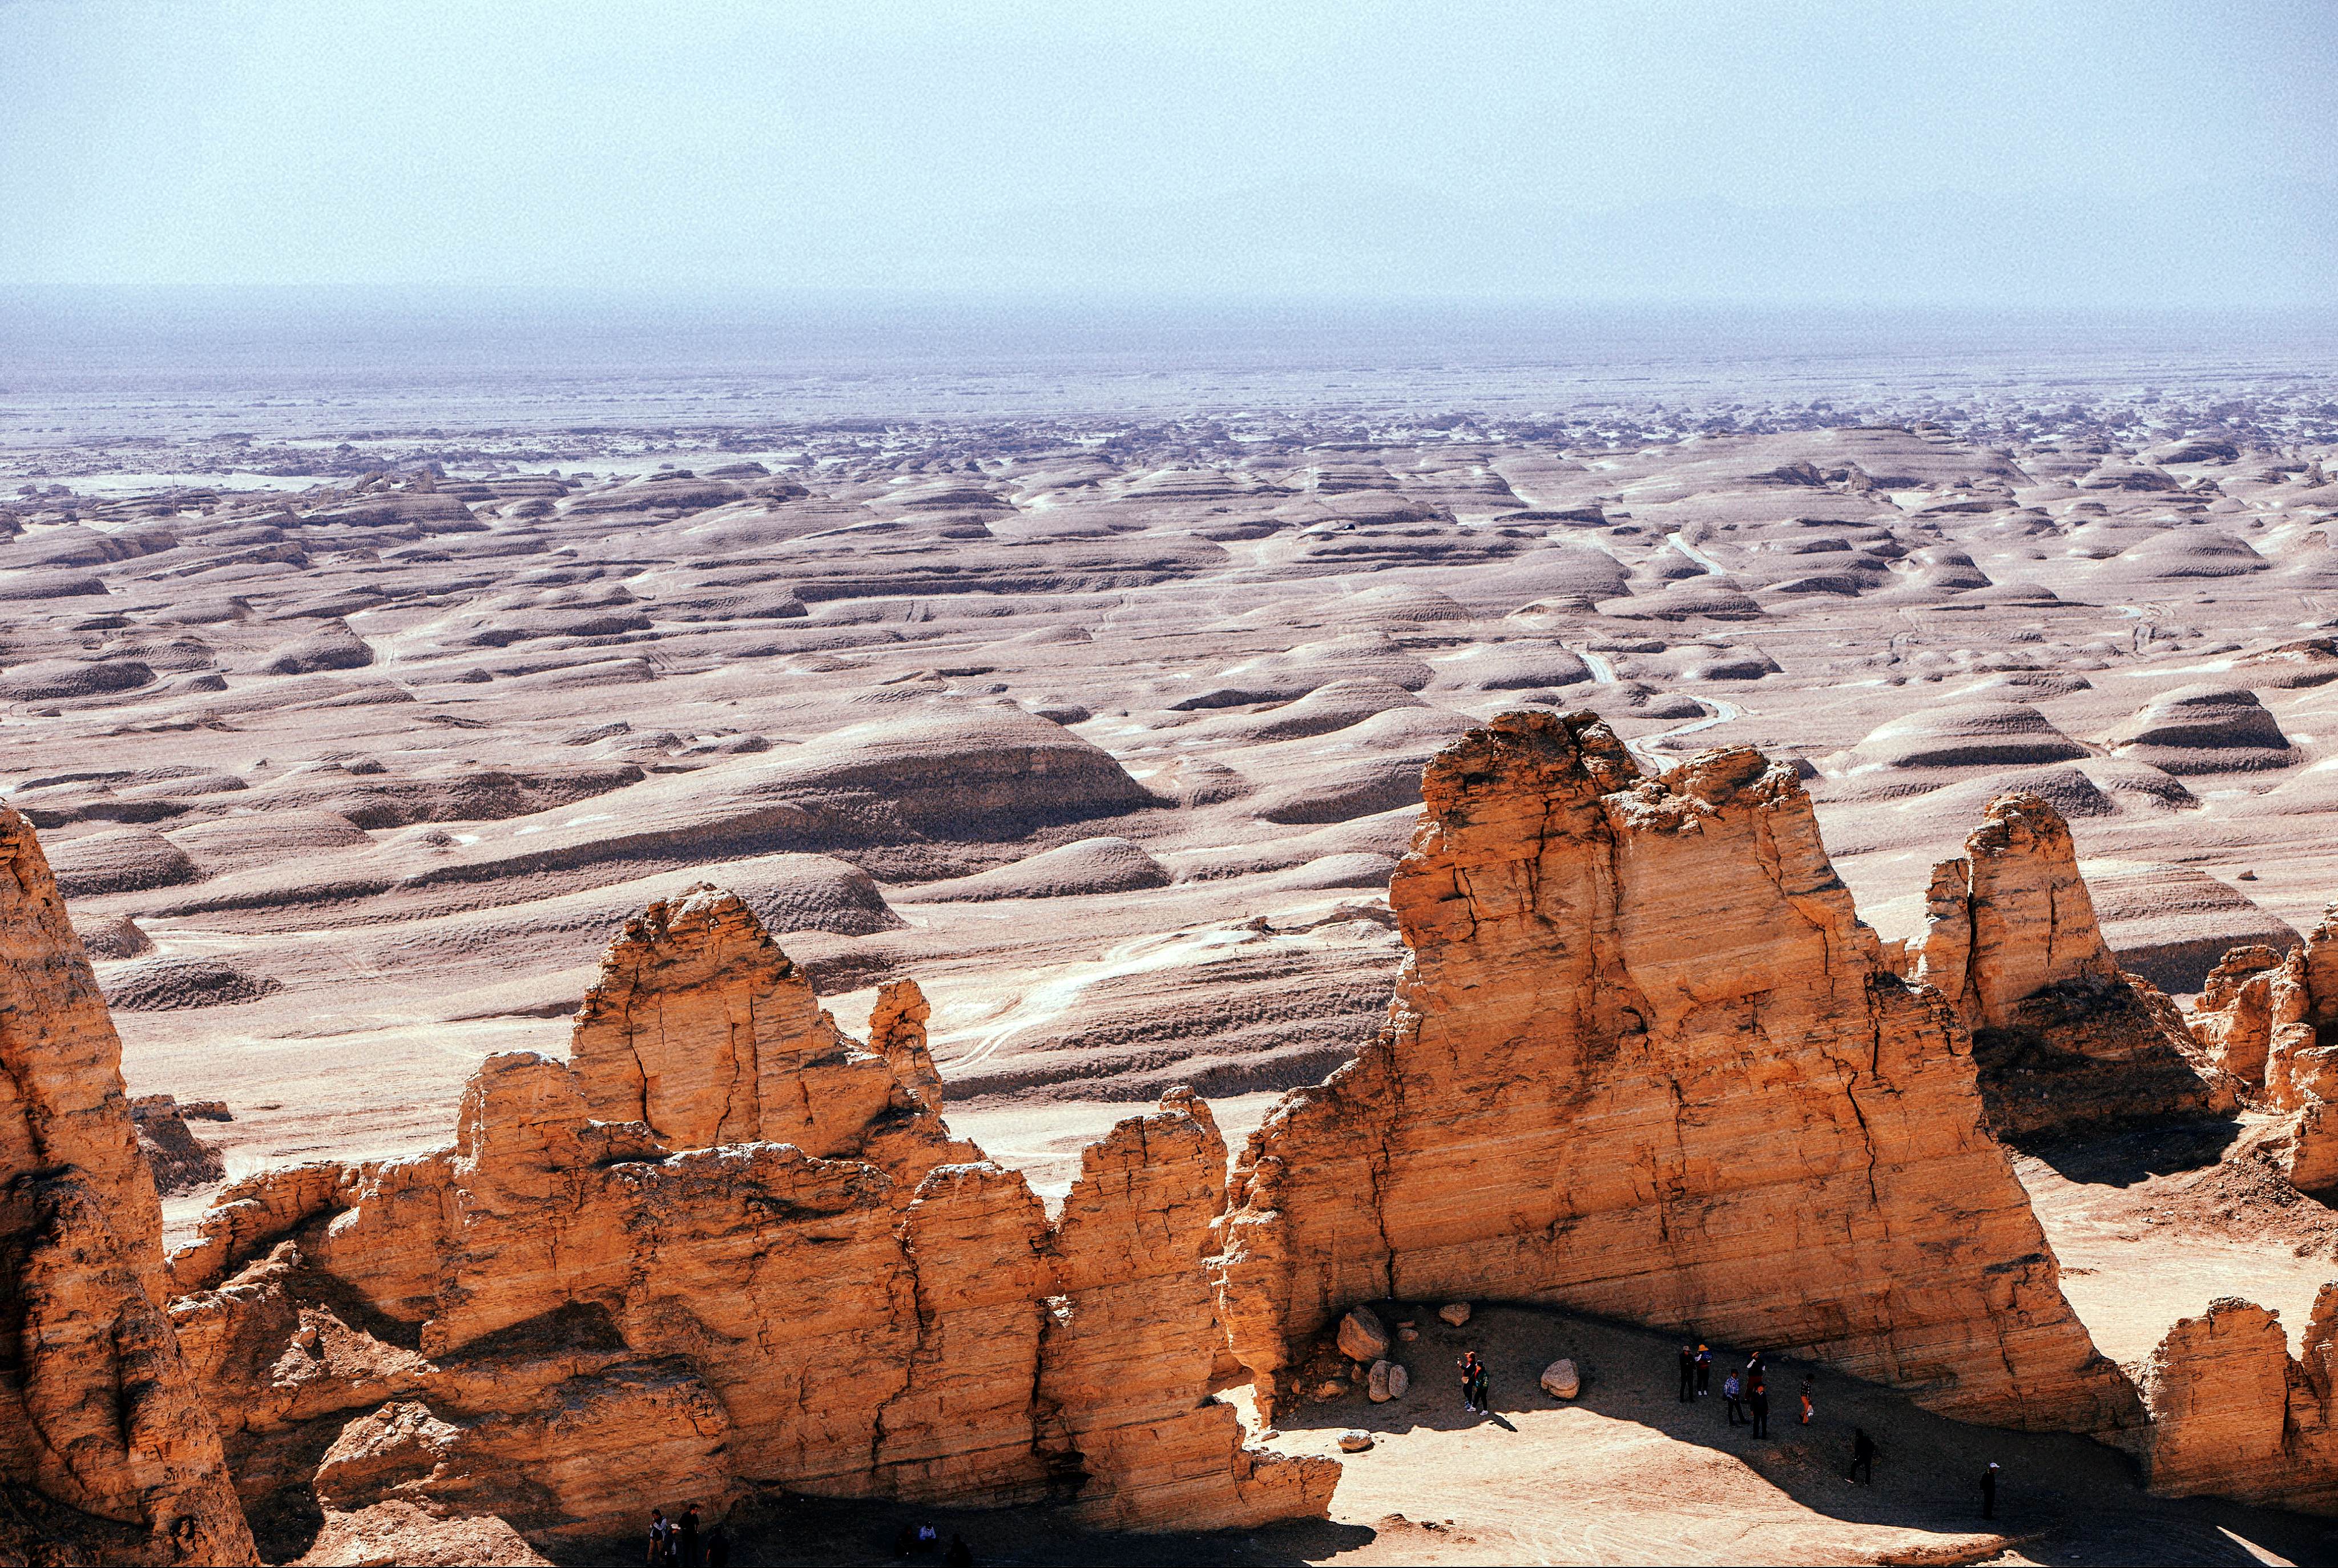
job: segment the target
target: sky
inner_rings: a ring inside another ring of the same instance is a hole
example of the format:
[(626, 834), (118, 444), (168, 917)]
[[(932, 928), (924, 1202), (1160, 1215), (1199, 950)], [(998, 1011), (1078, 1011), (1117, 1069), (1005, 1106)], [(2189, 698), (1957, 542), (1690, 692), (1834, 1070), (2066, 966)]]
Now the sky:
[(2328, 0), (1916, 5), (1625, 0), (1381, 5), (1366, 0), (688, 4), (589, 0), (0, 0), (0, 287), (292, 285), (361, 289), (438, 285), (658, 291), (803, 289), (984, 296), (2244, 307), (2326, 306), (2338, 291), (2338, 6)]

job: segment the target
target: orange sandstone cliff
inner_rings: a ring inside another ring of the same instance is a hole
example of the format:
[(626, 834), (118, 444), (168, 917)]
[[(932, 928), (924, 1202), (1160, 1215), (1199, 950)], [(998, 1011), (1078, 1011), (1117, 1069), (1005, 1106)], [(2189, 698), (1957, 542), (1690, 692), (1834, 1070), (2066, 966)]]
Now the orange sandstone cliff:
[(2058, 1265), (2004, 1152), (1984, 1126), (1967, 1033), (1950, 1003), (1892, 973), (1830, 864), (1794, 773), (1744, 748), (1715, 750), (1650, 779), (1595, 716), (1520, 712), (1469, 733), (1433, 760), (1424, 781), (1425, 815), (1390, 894), (1410, 954), (1380, 1037), (1321, 1086), (1293, 1092), (1251, 1139), (1232, 1176), (1221, 1310), (1269, 1408), (1287, 1406), (1313, 1337), (1357, 1302), (1478, 1298), (1547, 1302), (1816, 1357), (1965, 1418), (2029, 1428), (2100, 1429), (2131, 1416), (2134, 1390), (2096, 1349), (2059, 1290)]
[(120, 1044), (39, 843), (21, 815), (0, 806), (0, 1560), (250, 1563), (255, 1550), (224, 1466), (219, 1433), (190, 1380), (164, 1317), (160, 1200), (137, 1142), (120, 1071)]
[(838, 1032), (801, 975), (735, 897), (702, 887), (626, 925), (577, 1017), (571, 1065), (521, 1054), (489, 1058), (466, 1090), (455, 1146), (411, 1160), (280, 1171), (231, 1185), (174, 1262), (179, 1334), (227, 1433), (228, 1453), (263, 1541), (288, 1553), (315, 1538), (398, 1539), (397, 1520), (497, 1520), (545, 1549), (626, 1531), (650, 1505), (715, 1507), (749, 1486), (987, 1505), (1062, 1497), (1085, 1517), (1129, 1528), (1208, 1528), (1325, 1513), (1337, 1464), (1245, 1450), (1235, 1413), (1209, 1396), (1219, 1331), (1204, 1259), (1223, 1201), (1223, 1146), (1200, 1102), (1176, 1093), (1093, 1148), (1061, 1220), (1053, 1225), (1026, 1181), (952, 1138), (928, 1102), (920, 996), (891, 992), (876, 1052)]

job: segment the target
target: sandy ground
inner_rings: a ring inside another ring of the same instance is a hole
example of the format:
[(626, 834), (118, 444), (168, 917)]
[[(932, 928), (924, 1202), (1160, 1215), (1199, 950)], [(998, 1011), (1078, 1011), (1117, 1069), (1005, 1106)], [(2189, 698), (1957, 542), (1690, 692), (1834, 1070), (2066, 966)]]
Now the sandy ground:
[[(2081, 1438), (2010, 1434), (1967, 1426), (1923, 1412), (1898, 1395), (1794, 1362), (1771, 1361), (1773, 1387), (1792, 1391), (1810, 1374), (1817, 1416), (1807, 1428), (1775, 1408), (1770, 1441), (1728, 1425), (1720, 1397), (1678, 1402), (1673, 1342), (1642, 1331), (1528, 1308), (1489, 1308), (1457, 1331), (1437, 1321), (1425, 1303), (1413, 1314), (1422, 1336), (1399, 1352), (1419, 1376), (1404, 1400), (1375, 1407), (1356, 1395), (1300, 1412), (1268, 1445), (1289, 1452), (1334, 1453), (1343, 1429), (1371, 1431), (1375, 1447), (1346, 1459), (1330, 1521), (1204, 1536), (1118, 1537), (1080, 1532), (1046, 1510), (966, 1514), (798, 1499), (760, 1504), (738, 1516), (742, 1563), (883, 1563), (902, 1523), (934, 1521), (944, 1537), (961, 1532), (983, 1563), (2265, 1563), (2338, 1562), (2338, 1524), (2222, 1504), (2145, 1497), (2124, 1455)], [(1465, 1412), (1447, 1373), (1462, 1350), (1476, 1348), (1494, 1373), (1494, 1416)], [(1586, 1375), (1580, 1397), (1562, 1404), (1535, 1387), (1539, 1369), (1565, 1355)], [(1848, 1479), (1852, 1433), (1863, 1426), (1880, 1450), (1871, 1486)], [(1998, 1518), (1982, 1519), (1977, 1477), (1991, 1460), (2002, 1466)]]

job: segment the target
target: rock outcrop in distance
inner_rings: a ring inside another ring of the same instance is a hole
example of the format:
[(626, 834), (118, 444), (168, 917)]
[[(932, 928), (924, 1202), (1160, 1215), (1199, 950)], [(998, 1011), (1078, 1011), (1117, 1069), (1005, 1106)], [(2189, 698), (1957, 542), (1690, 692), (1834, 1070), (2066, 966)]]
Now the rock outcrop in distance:
[(2097, 1350), (2059, 1289), (2058, 1266), (2002, 1148), (1985, 1128), (1965, 1026), (1944, 998), (1894, 974), (1829, 862), (1794, 771), (1741, 747), (1708, 751), (1657, 778), (1643, 778), (1622, 743), (1594, 715), (1515, 712), (1470, 732), (1436, 757), (1424, 779), (1425, 817), (1390, 893), (1410, 955), (1380, 1037), (1320, 1086), (1292, 1092), (1249, 1142), (1233, 1174), (1220, 1300), (1236, 1357), (1255, 1374), (1263, 1409), (1288, 1408), (1311, 1338), (1359, 1301), (1489, 1298), (1550, 1303), (1821, 1358), (1963, 1418), (2025, 1428), (2104, 1429), (2134, 1416), (2134, 1389)]
[(2302, 946), (2282, 953), (2263, 945), (2230, 949), (2211, 973), (2191, 1014), (2191, 1026), (2218, 1064), (2238, 1081), (2245, 1095), (2262, 1109), (2293, 1114), (2284, 1173), (2300, 1191), (2320, 1193), (2338, 1192), (2338, 905), (2333, 905)]
[(160, 1202), (135, 1134), (120, 1071), (120, 1044), (33, 828), (15, 810), (0, 806), (0, 1560), (214, 1563), (256, 1563), (253, 1544), (227, 1475), (219, 1433), (190, 1378), (165, 1317)]
[(1960, 858), (1936, 865), (1930, 886), (1925, 936), (1908, 954), (1907, 974), (1947, 997), (1970, 1032), (1980, 1091), (1990, 1125), (2000, 1137), (2019, 1140), (2105, 1122), (2230, 1113), (2237, 1100), (2231, 1082), (2206, 1059), (2175, 1004), (2146, 979), (2121, 972), (2099, 928), (2068, 826), (2056, 808), (2037, 795), (2017, 793), (1992, 799)]
[(1052, 1223), (1025, 1179), (947, 1132), (915, 986), (889, 987), (872, 1020), (873, 1051), (843, 1034), (742, 900), (703, 886), (628, 923), (576, 1017), (570, 1064), (520, 1053), (489, 1057), (465, 1092), (455, 1145), (408, 1160), (288, 1168), (232, 1183), (173, 1262), (178, 1334), (226, 1433), (228, 1457), (264, 1542), (296, 1549), (315, 1535), (398, 1540), (400, 1518), (498, 1518), (545, 1550), (628, 1531), (650, 1505), (719, 1507), (751, 1486), (986, 1506), (1065, 1497), (1082, 1519), (1122, 1528), (1213, 1528), (1326, 1512), (1337, 1463), (1245, 1449), (1236, 1411), (1211, 1396), (1223, 1341), (1204, 1261), (1223, 1202), (1224, 1145), (1203, 1102), (1179, 1091), (1091, 1146), (1060, 1219)]

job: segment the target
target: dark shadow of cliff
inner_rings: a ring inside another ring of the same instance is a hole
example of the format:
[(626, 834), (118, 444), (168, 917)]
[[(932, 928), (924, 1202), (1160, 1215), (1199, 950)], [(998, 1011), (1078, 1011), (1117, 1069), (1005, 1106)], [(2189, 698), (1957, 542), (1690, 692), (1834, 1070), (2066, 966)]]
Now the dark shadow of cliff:
[(2129, 1187), (2155, 1177), (2208, 1168), (2222, 1160), (2244, 1134), (2244, 1123), (2233, 1117), (2217, 1117), (2154, 1122), (2131, 1122), (2094, 1132), (2007, 1138), (2009, 1146), (2040, 1160), (2067, 1180), (2081, 1183)]
[[(791, 1568), (817, 1564), (906, 1564), (939, 1568), (953, 1534), (964, 1536), (977, 1565), (1026, 1564), (1066, 1568), (1095, 1563), (1155, 1568), (1197, 1563), (1239, 1564), (1248, 1568), (1275, 1568), (1329, 1561), (1376, 1540), (1374, 1529), (1321, 1520), (1287, 1522), (1247, 1531), (1137, 1534), (1088, 1529), (1057, 1508), (1040, 1505), (996, 1510), (936, 1508), (878, 1500), (841, 1500), (771, 1492), (738, 1504), (728, 1516), (732, 1568)], [(555, 1563), (630, 1568), (644, 1560), (644, 1543), (630, 1540), (555, 1552)], [(939, 1538), (936, 1546), (901, 1557), (896, 1551), (902, 1530), (932, 1524)]]
[[(2241, 1565), (2263, 1561), (2251, 1545), (2294, 1563), (2338, 1563), (2338, 1522), (2207, 1499), (2162, 1499), (2146, 1494), (2135, 1462), (2125, 1453), (2078, 1435), (2019, 1433), (1959, 1422), (1920, 1408), (1906, 1395), (1796, 1359), (1769, 1357), (1770, 1438), (1728, 1425), (1721, 1387), (1725, 1368), (1744, 1367), (1749, 1348), (1716, 1344), (1711, 1396), (1678, 1400), (1677, 1338), (1547, 1308), (1487, 1307), (1457, 1330), (1435, 1319), (1433, 1305), (1402, 1309), (1377, 1303), (1385, 1321), (1414, 1320), (1421, 1337), (1395, 1349), (1415, 1378), (1404, 1399), (1374, 1406), (1357, 1393), (1280, 1413), (1280, 1426), (1292, 1432), (1360, 1427), (1384, 1434), (1494, 1424), (1461, 1407), (1453, 1361), (1474, 1348), (1491, 1370), (1493, 1408), (1519, 1442), (1553, 1440), (1537, 1426), (1569, 1406), (1735, 1457), (1802, 1506), (1836, 1520), (1955, 1536), (2004, 1535), (2029, 1560), (2087, 1563), (2155, 1562)], [(1575, 1360), (1583, 1384), (1577, 1398), (1562, 1402), (1539, 1389), (1540, 1371), (1561, 1357)], [(1854, 1431), (1862, 1427), (1878, 1446), (1872, 1485), (1849, 1479)], [(2000, 1465), (1997, 1517), (1983, 1520), (1979, 1480), (1989, 1462)], [(1815, 1419), (1805, 1428), (1795, 1417), (1803, 1377), (1812, 1377)]]

